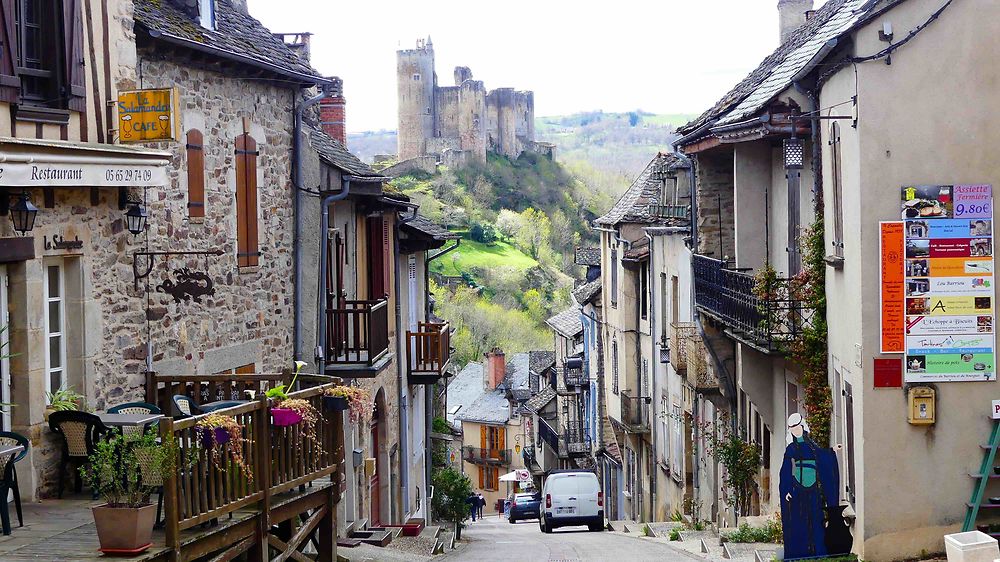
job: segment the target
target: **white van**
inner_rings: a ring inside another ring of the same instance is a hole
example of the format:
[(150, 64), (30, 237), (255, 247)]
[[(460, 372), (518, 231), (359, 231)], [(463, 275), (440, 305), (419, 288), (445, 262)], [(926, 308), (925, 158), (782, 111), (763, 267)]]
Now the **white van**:
[(580, 470), (557, 470), (551, 472), (543, 486), (539, 521), (540, 529), (545, 533), (551, 533), (554, 528), (566, 526), (587, 525), (590, 531), (601, 531), (604, 527), (604, 498), (596, 473)]

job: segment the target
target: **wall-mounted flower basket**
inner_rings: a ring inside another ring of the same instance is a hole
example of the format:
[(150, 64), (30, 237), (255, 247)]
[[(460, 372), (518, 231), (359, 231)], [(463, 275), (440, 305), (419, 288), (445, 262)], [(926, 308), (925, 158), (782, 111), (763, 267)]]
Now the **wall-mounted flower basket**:
[(295, 425), (302, 421), (303, 417), (298, 411), (286, 408), (272, 408), (271, 411), (272, 422), (274, 426), (281, 427), (285, 427)]
[(217, 445), (224, 445), (230, 441), (229, 429), (222, 427), (216, 427), (214, 428), (204, 428), (199, 431), (202, 443), (205, 448), (210, 449)]
[(331, 396), (327, 395), (323, 397), (323, 406), (325, 411), (345, 411), (349, 409), (350, 405), (346, 397), (338, 396)]

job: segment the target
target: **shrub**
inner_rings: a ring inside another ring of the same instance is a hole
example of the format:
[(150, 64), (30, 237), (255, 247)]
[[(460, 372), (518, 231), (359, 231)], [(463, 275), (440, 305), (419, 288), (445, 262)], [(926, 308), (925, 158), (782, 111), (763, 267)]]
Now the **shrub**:
[(738, 543), (782, 543), (782, 530), (780, 518), (772, 518), (762, 527), (751, 527), (745, 523), (741, 524), (736, 531), (727, 534), (723, 534), (722, 538), (724, 541)]
[(470, 511), (467, 499), (471, 496), (473, 491), (471, 481), (467, 476), (452, 468), (443, 468), (433, 472), (432, 479), (435, 491), (432, 501), (432, 506), (435, 516), (439, 519), (455, 523), (455, 538), (460, 541), (462, 524), (470, 515)]
[(670, 531), (669, 538), (670, 541), (680, 541), (681, 537), (679, 529), (675, 528)]

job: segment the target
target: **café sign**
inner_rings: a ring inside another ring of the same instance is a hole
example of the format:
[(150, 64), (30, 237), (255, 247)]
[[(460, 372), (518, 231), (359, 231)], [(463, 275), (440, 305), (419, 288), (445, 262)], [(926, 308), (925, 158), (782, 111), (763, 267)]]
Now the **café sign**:
[(117, 106), (119, 137), (120, 143), (130, 143), (179, 140), (178, 104), (179, 96), (176, 88), (158, 89), (128, 90), (119, 92)]

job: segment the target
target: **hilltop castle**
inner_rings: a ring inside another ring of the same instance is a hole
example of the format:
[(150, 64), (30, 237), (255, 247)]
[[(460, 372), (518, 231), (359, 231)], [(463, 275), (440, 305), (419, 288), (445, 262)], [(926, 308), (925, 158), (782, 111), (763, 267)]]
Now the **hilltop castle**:
[(398, 160), (403, 161), (421, 156), (436, 155), (442, 161), (451, 162), (468, 160), (485, 161), (488, 150), (516, 159), (524, 150), (540, 150), (551, 154), (551, 145), (540, 146), (534, 142), (534, 105), (532, 92), (501, 88), (487, 92), (483, 82), (472, 78), (472, 71), (467, 67), (456, 67), (454, 71), (454, 86), (438, 86), (432, 41), (429, 36), (426, 41), (418, 39), (415, 49), (397, 50), (398, 110)]

